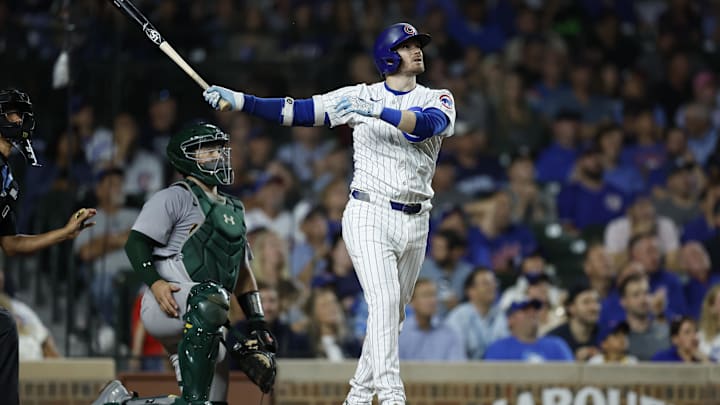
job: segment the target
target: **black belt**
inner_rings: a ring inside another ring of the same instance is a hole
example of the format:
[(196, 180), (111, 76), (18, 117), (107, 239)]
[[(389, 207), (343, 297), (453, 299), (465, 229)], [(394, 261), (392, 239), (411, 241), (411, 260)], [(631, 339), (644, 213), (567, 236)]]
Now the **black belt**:
[[(389, 202), (391, 209), (402, 212), (406, 214), (412, 215), (417, 214), (421, 211), (422, 207), (421, 203), (416, 203), (406, 204), (390, 200)], [(370, 202), (370, 195), (366, 192), (358, 190), (351, 190), (351, 196), (356, 199), (363, 201)]]

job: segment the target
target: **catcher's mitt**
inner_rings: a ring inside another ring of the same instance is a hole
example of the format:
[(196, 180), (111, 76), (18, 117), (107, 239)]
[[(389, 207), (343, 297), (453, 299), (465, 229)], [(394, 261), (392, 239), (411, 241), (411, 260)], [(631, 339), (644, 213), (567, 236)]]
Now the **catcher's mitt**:
[(244, 341), (235, 343), (229, 352), (233, 357), (241, 370), (246, 374), (251, 381), (259, 387), (262, 392), (267, 394), (272, 390), (275, 380), (277, 367), (274, 353), (267, 351), (261, 349), (257, 339), (245, 339)]

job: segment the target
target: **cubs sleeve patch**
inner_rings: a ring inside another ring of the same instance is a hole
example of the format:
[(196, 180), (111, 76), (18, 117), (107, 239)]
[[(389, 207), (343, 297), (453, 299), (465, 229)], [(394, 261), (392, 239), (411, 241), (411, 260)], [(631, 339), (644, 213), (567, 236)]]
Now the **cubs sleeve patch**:
[(451, 96), (448, 94), (443, 94), (439, 97), (441, 105), (445, 108), (451, 110), (454, 108), (454, 103)]

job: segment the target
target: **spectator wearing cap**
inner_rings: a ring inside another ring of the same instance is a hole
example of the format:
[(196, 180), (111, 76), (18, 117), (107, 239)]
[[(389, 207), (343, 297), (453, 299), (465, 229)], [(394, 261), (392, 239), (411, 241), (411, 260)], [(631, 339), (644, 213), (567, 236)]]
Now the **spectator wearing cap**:
[(251, 205), (255, 207), (248, 209), (245, 217), (248, 229), (250, 231), (261, 228), (266, 228), (271, 230), (288, 243), (292, 240), (294, 229), (294, 222), (291, 214), (285, 207), (286, 191), (283, 178), (274, 174), (264, 173), (258, 177), (255, 183), (254, 190), (254, 194)]
[(565, 323), (549, 331), (546, 335), (558, 336), (564, 340), (574, 354), (576, 360), (581, 361), (586, 361), (591, 357), (598, 353), (596, 344), (597, 339), (599, 315), (600, 313), (600, 302), (598, 293), (587, 284), (580, 284), (573, 287), (570, 291), (565, 302), (565, 306), (568, 319)]
[(656, 352), (652, 357), (650, 361), (659, 362), (709, 363), (709, 358), (699, 349), (699, 342), (697, 334), (697, 324), (692, 318), (686, 317), (680, 317), (671, 321), (670, 328), (670, 340), (672, 344), (669, 348)]
[(569, 180), (574, 165), (578, 155), (578, 150), (577, 145), (580, 128), (579, 122), (580, 118), (579, 114), (573, 111), (559, 111), (555, 116), (551, 127), (552, 137), (552, 142), (540, 152), (536, 162), (537, 180), (541, 183), (548, 183), (553, 182), (563, 184)]
[(630, 241), (639, 235), (650, 233), (657, 235), (658, 247), (665, 260), (665, 264), (671, 268), (677, 268), (677, 258), (680, 241), (678, 230), (672, 220), (657, 214), (650, 198), (645, 196), (637, 197), (627, 209), (624, 216), (612, 220), (607, 226), (604, 233), (605, 247), (616, 265), (624, 263), (628, 257)]
[(525, 257), (537, 248), (537, 243), (534, 236), (528, 227), (521, 223), (512, 221), (510, 209), (511, 200), (508, 192), (504, 190), (499, 190), (487, 198), (465, 205), (466, 210), (471, 218), (471, 226), (468, 231), (468, 251), (470, 262), (476, 266), (483, 266), (492, 268), (497, 273), (510, 271)]
[(401, 360), (428, 361), (465, 361), (467, 358), (460, 335), (453, 329), (445, 324), (436, 317), (438, 305), (437, 297), (438, 293), (434, 282), (428, 279), (420, 278), (416, 283), (410, 305), (413, 311), (405, 320), (399, 338), (399, 356)]
[(421, 265), (420, 276), (434, 282), (438, 295), (438, 316), (443, 317), (463, 299), (464, 293), (464, 283), (473, 270), (472, 266), (464, 260), (467, 245), (465, 240), (457, 232), (450, 230), (441, 230), (431, 235), (429, 254)]
[(311, 279), (324, 271), (327, 265), (327, 257), (330, 251), (330, 244), (328, 240), (328, 231), (327, 218), (324, 211), (321, 207), (313, 207), (305, 216), (300, 225), (300, 231), (303, 236), (303, 241), (294, 243), (290, 257), (290, 270), (291, 276), (299, 280), (302, 284), (309, 285)]
[(115, 303), (116, 291), (113, 285), (113, 280), (119, 272), (132, 269), (130, 263), (124, 250), (124, 246), (130, 231), (139, 213), (137, 209), (125, 207), (125, 195), (123, 190), (124, 174), (123, 169), (111, 167), (103, 170), (98, 174), (95, 186), (95, 196), (97, 200), (97, 213), (93, 219), (96, 225), (87, 231), (80, 234), (74, 241), (73, 250), (79, 258), (92, 281), (90, 292), (97, 310), (101, 314), (102, 326), (108, 332), (115, 323)]
[(598, 332), (597, 337), (597, 346), (600, 352), (596, 354), (588, 360), (588, 364), (606, 364), (610, 363), (623, 364), (635, 364), (639, 361), (636, 357), (628, 354), (628, 349), (629, 345), (628, 341), (629, 327), (626, 321), (614, 322), (611, 326), (610, 326)]
[(701, 314), (699, 320), (699, 330), (698, 334), (700, 345), (700, 350), (711, 359), (716, 362), (720, 362), (720, 285), (715, 285), (707, 292), (703, 300)]
[[(656, 352), (668, 348), (668, 323), (660, 322), (653, 316), (651, 305), (650, 287), (647, 277), (643, 274), (631, 274), (624, 279), (620, 285), (620, 302), (625, 313), (630, 332), (628, 336), (629, 340), (629, 353), (642, 361), (648, 361)], [(607, 326), (601, 324), (601, 328)]]
[(645, 181), (642, 175), (634, 166), (626, 164), (621, 160), (621, 153), (624, 141), (624, 133), (622, 128), (616, 124), (604, 124), (599, 127), (595, 136), (594, 142), (598, 149), (600, 156), (600, 160), (603, 167), (604, 177), (605, 182), (617, 188), (627, 195), (631, 195), (645, 191), (646, 186)]
[(493, 342), (508, 335), (507, 319), (504, 313), (495, 303), (498, 288), (494, 273), (490, 270), (485, 268), (478, 268), (465, 279), (465, 294), (468, 301), (460, 304), (448, 313), (445, 322), (451, 328), (461, 337), (463, 346), (468, 359), (482, 359), (487, 347)]
[(598, 150), (594, 148), (589, 148), (578, 158), (574, 170), (573, 181), (563, 186), (557, 197), (558, 217), (560, 221), (567, 230), (573, 232), (590, 227), (602, 227), (612, 220), (622, 215), (628, 203), (628, 196), (619, 189), (604, 181), (604, 171)]
[(538, 310), (542, 304), (538, 301), (525, 299), (513, 302), (506, 311), (511, 336), (497, 340), (488, 347), (484, 356), (484, 360), (521, 361), (532, 363), (540, 363), (550, 361), (573, 362), (574, 357), (569, 347), (561, 338), (554, 336), (538, 337)]
[(526, 154), (517, 154), (513, 159), (508, 167), (507, 174), (508, 179), (507, 190), (511, 198), (511, 218), (513, 222), (528, 223), (547, 222), (555, 219), (556, 215), (554, 198), (541, 190), (535, 179), (535, 167), (532, 158)]
[(698, 211), (697, 189), (700, 185), (695, 180), (694, 172), (696, 165), (690, 162), (675, 162), (669, 169), (664, 187), (656, 190), (653, 202), (656, 211), (659, 216), (668, 218), (672, 220), (677, 228), (681, 229), (688, 222), (693, 219)]
[(711, 266), (710, 257), (704, 246), (700, 243), (695, 241), (691, 241), (682, 246), (680, 253), (680, 259), (681, 269), (687, 276), (687, 280), (684, 286), (685, 295), (688, 305), (688, 314), (695, 319), (700, 318), (703, 301), (709, 290), (715, 285), (720, 283), (720, 274), (715, 273), (711, 273)]

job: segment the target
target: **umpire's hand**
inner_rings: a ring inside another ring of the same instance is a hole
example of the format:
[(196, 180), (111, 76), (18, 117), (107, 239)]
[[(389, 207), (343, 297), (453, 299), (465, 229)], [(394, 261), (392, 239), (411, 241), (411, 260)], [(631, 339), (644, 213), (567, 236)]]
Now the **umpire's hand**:
[(151, 290), (157, 302), (163, 311), (169, 316), (174, 318), (178, 318), (178, 306), (172, 294), (180, 290), (179, 286), (171, 284), (164, 280), (157, 280), (151, 285)]
[(96, 209), (92, 208), (81, 208), (81, 209), (72, 214), (65, 226), (64, 229), (67, 239), (73, 239), (77, 237), (81, 231), (94, 225), (95, 225), (95, 222), (85, 222), (90, 218), (96, 215)]

